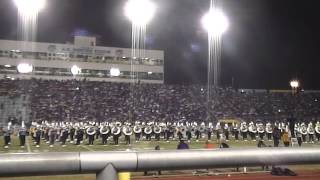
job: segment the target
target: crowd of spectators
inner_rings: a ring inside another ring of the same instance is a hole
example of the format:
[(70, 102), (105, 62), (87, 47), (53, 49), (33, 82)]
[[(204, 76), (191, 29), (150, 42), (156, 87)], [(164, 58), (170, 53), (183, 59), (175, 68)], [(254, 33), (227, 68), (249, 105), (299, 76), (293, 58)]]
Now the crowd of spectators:
[(155, 84), (135, 84), (125, 83), (82, 81), (69, 80), (65, 81), (32, 79), (30, 80), (16, 80), (2, 79), (0, 82), (0, 96), (9, 96), (13, 98), (19, 96), (27, 97), (28, 101), (27, 105), (31, 110), (30, 116), (32, 120), (63, 121), (125, 121), (129, 120), (142, 121), (203, 121), (207, 119), (209, 111), (210, 117), (219, 118), (241, 118), (245, 120), (256, 120), (258, 119), (271, 121), (278, 120), (288, 117), (290, 113), (295, 112), (300, 119), (305, 118), (313, 119), (319, 117), (320, 113), (320, 93), (300, 93), (293, 97), (292, 93), (272, 93), (268, 92), (246, 93), (242, 93), (230, 88), (213, 88), (209, 102), (205, 85), (177, 85)]

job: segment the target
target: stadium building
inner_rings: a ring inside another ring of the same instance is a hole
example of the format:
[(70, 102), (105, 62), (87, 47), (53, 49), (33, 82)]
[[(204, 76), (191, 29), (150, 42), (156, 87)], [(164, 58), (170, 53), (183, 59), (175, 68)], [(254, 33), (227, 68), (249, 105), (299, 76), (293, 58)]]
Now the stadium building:
[[(131, 82), (134, 80), (143, 83), (158, 83), (160, 84), (164, 82), (164, 52), (157, 50), (144, 50), (144, 57), (131, 57), (132, 49), (125, 48), (109, 47), (96, 46), (96, 38), (92, 37), (76, 36), (73, 44), (59, 44), (51, 43), (29, 42), (4, 40), (0, 40), (0, 74), (1, 78), (9, 78), (13, 79), (17, 78), (24, 79), (36, 78), (61, 80), (70, 79), (84, 79), (91, 81)], [(78, 67), (81, 71), (74, 73), (70, 69), (74, 66), (76, 72)]]

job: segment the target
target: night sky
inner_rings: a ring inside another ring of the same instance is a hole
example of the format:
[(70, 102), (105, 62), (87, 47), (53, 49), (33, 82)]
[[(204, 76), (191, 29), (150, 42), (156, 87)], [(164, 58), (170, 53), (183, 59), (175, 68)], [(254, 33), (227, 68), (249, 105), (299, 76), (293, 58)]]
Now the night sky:
[[(222, 59), (222, 84), (230, 87), (233, 78), (236, 87), (243, 88), (280, 89), (289, 88), (289, 79), (298, 78), (305, 89), (320, 89), (319, 73), (317, 71), (320, 66), (320, 21), (319, 0), (310, 0), (306, 1), (292, 0), (219, 0), (220, 4), (228, 18), (230, 23), (229, 30), (224, 34), (222, 46), (223, 50)], [(209, 9), (209, 0), (154, 0), (157, 5), (157, 13), (148, 27), (147, 44), (147, 49), (157, 49), (165, 51), (165, 83), (206, 84), (207, 66), (207, 33), (202, 27), (200, 21), (201, 17)], [(123, 13), (123, 6), (126, 0), (48, 0), (47, 7), (39, 14), (38, 41), (59, 43), (72, 42), (73, 35), (80, 34), (96, 36), (98, 40), (98, 45), (131, 48), (131, 25)], [(0, 39), (17, 40), (17, 10), (11, 0), (0, 0)]]

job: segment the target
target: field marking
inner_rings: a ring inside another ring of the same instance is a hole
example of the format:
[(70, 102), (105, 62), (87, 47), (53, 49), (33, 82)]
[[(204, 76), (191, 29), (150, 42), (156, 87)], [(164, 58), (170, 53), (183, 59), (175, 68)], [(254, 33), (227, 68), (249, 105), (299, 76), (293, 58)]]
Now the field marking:
[(86, 146), (82, 145), (79, 146), (90, 151), (94, 151), (94, 150)]
[(30, 146), (28, 138), (29, 139), (27, 136), (26, 140), (26, 144), (28, 152), (31, 153), (31, 147)]

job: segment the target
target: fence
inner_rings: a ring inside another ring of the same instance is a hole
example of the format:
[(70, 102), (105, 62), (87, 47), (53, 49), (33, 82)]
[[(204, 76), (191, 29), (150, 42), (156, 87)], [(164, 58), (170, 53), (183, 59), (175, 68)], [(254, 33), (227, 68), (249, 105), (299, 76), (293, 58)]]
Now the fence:
[(13, 154), (0, 154), (0, 175), (5, 177), (12, 176), (55, 175), (80, 174), (96, 173), (97, 180), (116, 180), (118, 172), (138, 172), (154, 170), (177, 170), (190, 169), (234, 167), (272, 165), (287, 165), (310, 164), (315, 164), (320, 163), (320, 148), (255, 148), (245, 149), (226, 149), (204, 150), (158, 151), (134, 152), (81, 152), (59, 153)]

